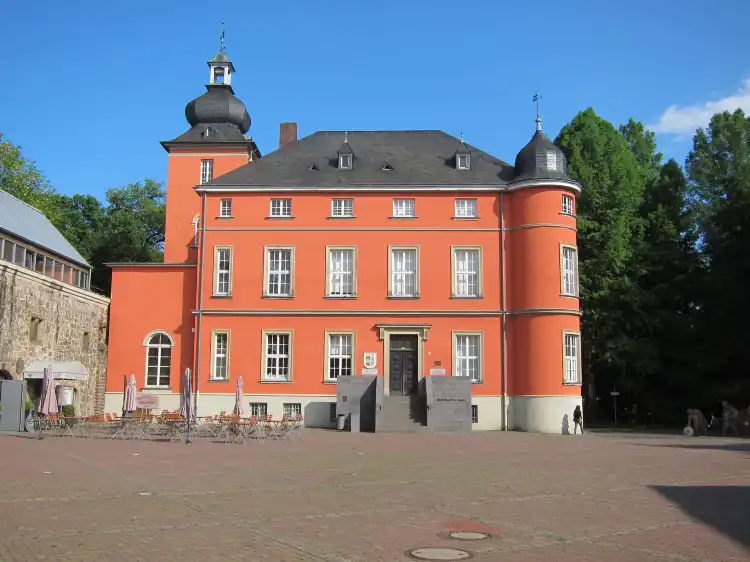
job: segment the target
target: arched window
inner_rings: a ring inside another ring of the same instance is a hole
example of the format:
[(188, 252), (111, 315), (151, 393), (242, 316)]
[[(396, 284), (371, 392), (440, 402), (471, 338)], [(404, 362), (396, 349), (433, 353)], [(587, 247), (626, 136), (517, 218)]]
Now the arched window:
[(167, 333), (161, 332), (155, 332), (146, 337), (145, 344), (147, 351), (146, 380), (146, 386), (169, 386), (170, 381), (171, 354), (174, 343), (171, 337)]

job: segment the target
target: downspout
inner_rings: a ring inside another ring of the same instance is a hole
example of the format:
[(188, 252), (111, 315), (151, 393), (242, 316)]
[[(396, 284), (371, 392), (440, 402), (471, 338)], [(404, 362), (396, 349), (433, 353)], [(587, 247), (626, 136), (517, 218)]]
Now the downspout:
[(206, 227), (206, 192), (203, 192), (202, 202), (201, 219), (200, 252), (198, 302), (196, 338), (196, 359), (194, 372), (195, 374), (194, 412), (194, 416), (198, 417), (198, 400), (200, 389), (201, 342), (203, 307), (204, 279), (205, 243)]
[(507, 336), (506, 279), (505, 246), (505, 220), (503, 202), (503, 191), (500, 191), (499, 205), (500, 209), (500, 256), (501, 278), (501, 324), (502, 352), (501, 373), (502, 383), (503, 405), (502, 411), (503, 415), (502, 431), (508, 431), (508, 390), (507, 381)]

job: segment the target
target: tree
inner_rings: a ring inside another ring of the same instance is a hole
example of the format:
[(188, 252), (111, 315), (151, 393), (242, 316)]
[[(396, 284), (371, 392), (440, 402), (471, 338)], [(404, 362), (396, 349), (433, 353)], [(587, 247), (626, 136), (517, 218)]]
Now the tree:
[(636, 354), (633, 341), (628, 337), (634, 318), (630, 312), (637, 290), (630, 273), (634, 255), (634, 237), (639, 231), (638, 213), (644, 187), (638, 162), (622, 135), (608, 122), (598, 116), (590, 107), (576, 116), (560, 133), (555, 142), (566, 153), (569, 176), (580, 183), (584, 189), (577, 202), (579, 262), (580, 275), (583, 337), (582, 341), (584, 385), (590, 398), (596, 398), (595, 380), (608, 385), (615, 381), (626, 367), (628, 358)]
[(702, 367), (704, 380), (711, 380), (716, 399), (720, 398), (750, 402), (750, 379), (747, 366), (747, 351), (750, 347), (750, 328), (747, 319), (750, 314), (750, 297), (747, 286), (750, 275), (750, 259), (747, 252), (750, 247), (750, 120), (740, 109), (732, 113), (726, 112), (714, 115), (707, 129), (699, 129), (694, 137), (693, 148), (686, 160), (692, 197), (700, 206), (699, 221), (702, 233), (701, 245), (709, 272), (705, 289), (704, 304), (700, 312), (700, 340), (703, 344), (701, 354), (705, 361)]

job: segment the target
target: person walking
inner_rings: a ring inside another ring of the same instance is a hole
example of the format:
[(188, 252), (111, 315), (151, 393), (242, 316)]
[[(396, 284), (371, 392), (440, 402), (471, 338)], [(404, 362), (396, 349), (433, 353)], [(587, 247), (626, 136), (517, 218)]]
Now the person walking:
[(573, 414), (574, 428), (574, 434), (576, 434), (578, 428), (580, 427), (581, 433), (583, 436), (584, 432), (582, 426), (582, 414), (581, 410), (580, 405), (577, 405), (574, 410)]

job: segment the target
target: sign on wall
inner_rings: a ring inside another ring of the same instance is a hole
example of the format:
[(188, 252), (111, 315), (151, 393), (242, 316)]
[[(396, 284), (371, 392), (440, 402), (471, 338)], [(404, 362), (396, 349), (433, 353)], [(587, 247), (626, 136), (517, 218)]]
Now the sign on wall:
[(365, 352), (364, 355), (364, 361), (363, 359), (364, 368), (369, 369), (374, 369), (377, 365), (377, 352)]
[(136, 404), (138, 409), (146, 410), (159, 409), (159, 396), (151, 394), (136, 394)]

